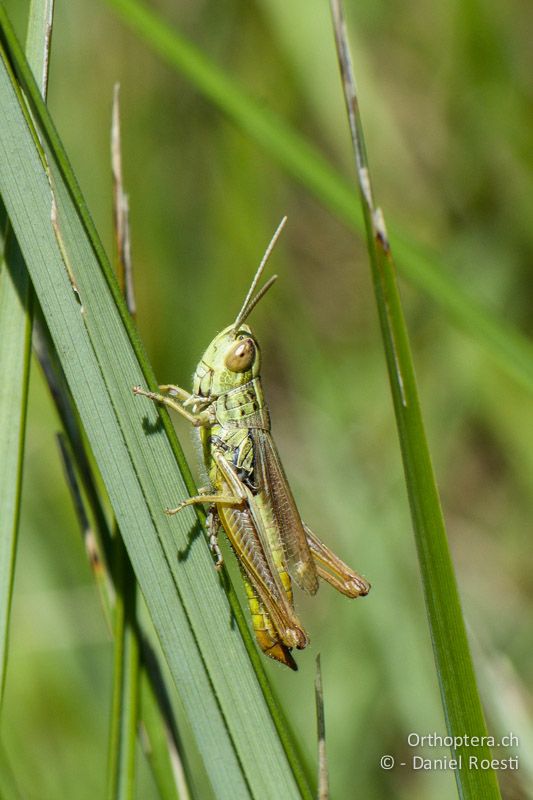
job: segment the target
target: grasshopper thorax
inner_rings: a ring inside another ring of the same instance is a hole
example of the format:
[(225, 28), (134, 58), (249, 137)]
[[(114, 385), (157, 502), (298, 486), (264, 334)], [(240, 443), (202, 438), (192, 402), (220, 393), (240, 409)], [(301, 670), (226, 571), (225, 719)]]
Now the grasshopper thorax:
[(215, 337), (206, 350), (196, 369), (193, 379), (193, 393), (198, 396), (215, 398), (233, 389), (242, 386), (258, 376), (260, 372), (260, 352), (258, 344), (252, 334), (250, 327), (242, 323), (237, 329), (232, 325), (225, 329)]

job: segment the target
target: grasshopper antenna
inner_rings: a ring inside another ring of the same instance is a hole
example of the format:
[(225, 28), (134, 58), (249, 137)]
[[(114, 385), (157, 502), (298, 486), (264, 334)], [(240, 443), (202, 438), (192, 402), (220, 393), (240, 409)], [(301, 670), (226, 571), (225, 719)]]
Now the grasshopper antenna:
[(287, 216), (284, 216), (274, 234), (265, 252), (240, 311), (235, 321), (233, 328), (236, 330), (245, 320), (259, 301), (277, 279), (277, 275), (272, 276), (253, 299), (251, 299), (265, 266), (272, 251), (287, 220)]

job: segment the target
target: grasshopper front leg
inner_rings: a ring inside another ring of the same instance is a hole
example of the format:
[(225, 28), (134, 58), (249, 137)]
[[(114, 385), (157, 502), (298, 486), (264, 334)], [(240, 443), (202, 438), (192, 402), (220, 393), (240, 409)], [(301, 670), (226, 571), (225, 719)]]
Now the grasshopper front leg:
[(167, 395), (168, 394), (179, 399), (182, 403), (189, 404), (194, 396), (189, 392), (176, 385), (170, 384), (168, 385), (159, 385), (159, 389), (160, 393)]
[(164, 391), (168, 389), (173, 396), (163, 394), (144, 390), (139, 386), (132, 387), (134, 395), (141, 395), (176, 411), (186, 418), (190, 423), (196, 427), (204, 425), (209, 425), (211, 420), (209, 410), (205, 409), (197, 413), (191, 412), (184, 408), (184, 403), (192, 401), (193, 396), (176, 386), (171, 385), (159, 387)]

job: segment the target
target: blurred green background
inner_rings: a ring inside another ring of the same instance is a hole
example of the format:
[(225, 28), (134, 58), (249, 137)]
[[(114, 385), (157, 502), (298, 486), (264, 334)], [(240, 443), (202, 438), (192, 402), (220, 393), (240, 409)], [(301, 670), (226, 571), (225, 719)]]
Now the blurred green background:
[[(275, 436), (303, 516), (337, 552), (373, 582), (369, 598), (352, 604), (325, 587), (314, 600), (299, 596), (296, 601), (313, 643), (298, 659), (298, 675), (269, 662), (266, 667), (311, 764), (315, 757), (313, 678), (315, 653), (322, 653), (332, 797), (409, 798), (440, 800), (456, 795), (451, 772), (382, 771), (378, 759), (387, 752), (404, 761), (413, 754), (406, 734), (445, 733), (365, 246), (343, 224), (123, 25), (105, 2), (56, 1), (48, 102), (107, 250), (112, 251), (109, 127), (113, 83), (120, 80), (125, 181), (130, 200), (139, 329), (159, 379), (188, 387), (197, 360), (213, 335), (234, 318), (264, 248), (283, 213), (290, 219), (270, 266), (281, 278), (250, 319), (263, 349), (264, 379)], [(531, 335), (532, 196), (527, 181), (532, 149), (527, 86), (531, 68), (528, 5), (519, 2), (345, 2), (376, 193), (388, 219), (429, 248), (470, 294), (508, 325)], [(489, 726), (495, 736), (511, 731), (519, 737), (520, 772), (500, 775), (505, 798), (528, 797), (533, 775), (531, 496), (533, 453), (530, 395), (419, 290), (401, 282), (426, 424)], [(21, 527), (13, 607), (13, 628), (2, 729), (3, 751), (24, 797), (36, 800), (100, 797), (104, 793), (112, 650), (62, 474), (54, 436), (58, 423), (37, 366), (32, 369)], [(179, 3), (159, 0), (150, 4), (253, 96), (304, 134), (347, 179), (353, 168), (327, 5), (317, 0)], [(9, 0), (5, 3), (23, 39), (28, 2)], [(138, 798), (155, 796), (148, 771), (140, 757)], [(192, 460), (196, 454), (187, 426), (177, 422), (178, 434)]]

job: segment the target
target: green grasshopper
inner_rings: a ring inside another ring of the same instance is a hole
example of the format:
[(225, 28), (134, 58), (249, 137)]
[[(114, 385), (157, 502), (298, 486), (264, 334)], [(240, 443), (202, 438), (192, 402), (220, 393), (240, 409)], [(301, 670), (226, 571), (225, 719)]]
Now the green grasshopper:
[(291, 578), (302, 589), (310, 594), (316, 594), (320, 577), (349, 598), (368, 594), (371, 585), (328, 549), (301, 519), (270, 431), (270, 419), (260, 379), (261, 356), (258, 342), (245, 322), (252, 310), (272, 285), (277, 276), (273, 276), (254, 297), (254, 292), (269, 256), (286, 221), (286, 216), (276, 231), (264, 255), (235, 322), (216, 336), (206, 350), (195, 371), (192, 394), (174, 385), (161, 385), (159, 394), (134, 387), (134, 392), (177, 411), (199, 429), (205, 463), (211, 486), (166, 512), (171, 515), (192, 504), (209, 504), (207, 523), (210, 546), (218, 569), (223, 562), (217, 539), (221, 525), (239, 561), (251, 612), (255, 636), (263, 653), (296, 670), (297, 666), (291, 654), (292, 648), (305, 649), (309, 639), (294, 610)]

